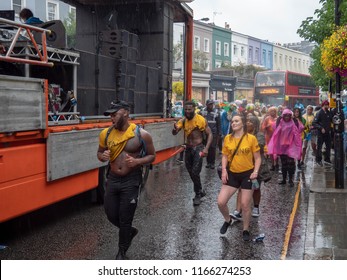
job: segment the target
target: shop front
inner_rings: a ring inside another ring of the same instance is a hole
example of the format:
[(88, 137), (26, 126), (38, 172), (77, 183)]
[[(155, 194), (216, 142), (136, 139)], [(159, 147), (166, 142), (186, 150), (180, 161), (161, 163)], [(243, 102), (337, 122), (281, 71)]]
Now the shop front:
[(217, 100), (221, 102), (230, 102), (234, 101), (234, 97), (235, 89), (237, 81), (237, 77), (224, 76), (218, 75), (211, 75), (210, 86), (210, 98)]

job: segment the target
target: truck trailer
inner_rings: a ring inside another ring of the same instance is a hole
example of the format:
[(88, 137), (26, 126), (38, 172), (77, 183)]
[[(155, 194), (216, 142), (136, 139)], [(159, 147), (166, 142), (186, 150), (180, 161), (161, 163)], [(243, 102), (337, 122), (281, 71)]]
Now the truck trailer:
[[(34, 26), (0, 18), (0, 43), (3, 48), (0, 55), (0, 217), (1, 223), (84, 192), (95, 189), (101, 201), (104, 193), (106, 164), (99, 162), (96, 156), (98, 145), (98, 136), (102, 129), (111, 126), (110, 119), (102, 114), (113, 100), (126, 100), (131, 106), (131, 121), (141, 125), (152, 135), (156, 153), (155, 165), (183, 151), (184, 134), (172, 137), (171, 132), (175, 119), (170, 117), (172, 88), (173, 48), (173, 27), (175, 22), (182, 22), (185, 28), (184, 49), (185, 99), (190, 99), (192, 83), (192, 58), (193, 12), (185, 2), (191, 1), (167, 0), (131, 0), (125, 1), (67, 0), (63, 1), (76, 7), (76, 46), (72, 49), (67, 48), (65, 30), (60, 21), (53, 21)], [(145, 166), (144, 177), (148, 174), (150, 166)]]

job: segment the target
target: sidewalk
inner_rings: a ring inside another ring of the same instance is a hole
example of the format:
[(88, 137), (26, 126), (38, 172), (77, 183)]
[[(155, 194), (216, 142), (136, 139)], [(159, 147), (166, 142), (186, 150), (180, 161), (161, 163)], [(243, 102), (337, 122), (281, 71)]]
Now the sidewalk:
[(310, 191), (308, 211), (304, 257), (305, 260), (347, 260), (347, 174), (345, 169), (344, 184), (344, 189), (335, 189), (335, 172), (334, 165), (327, 165), (320, 167), (314, 163), (314, 158), (310, 158), (307, 165), (308, 173), (312, 174), (305, 184), (310, 186)]

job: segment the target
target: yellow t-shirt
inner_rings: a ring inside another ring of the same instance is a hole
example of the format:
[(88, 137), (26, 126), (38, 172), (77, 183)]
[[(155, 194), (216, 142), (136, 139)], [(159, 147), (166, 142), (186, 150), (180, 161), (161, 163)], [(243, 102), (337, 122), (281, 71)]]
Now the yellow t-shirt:
[[(186, 119), (182, 119), (177, 122), (176, 125), (179, 129), (183, 128), (186, 135), (187, 137), (194, 129), (198, 128), (200, 131), (204, 131), (206, 129), (207, 125), (206, 119), (202, 116), (198, 114), (194, 114), (196, 115), (190, 120)], [(185, 120), (184, 122), (184, 126), (183, 124), (183, 120)]]
[[(122, 132), (116, 129), (112, 129), (107, 139), (107, 147), (110, 151), (110, 162), (111, 162), (117, 158), (117, 156), (121, 153), (125, 146), (128, 140), (136, 136), (135, 135), (136, 124), (132, 123), (130, 125), (125, 132)], [(99, 143), (100, 147), (105, 148), (106, 148), (105, 143), (105, 139), (109, 128), (104, 128), (101, 132), (99, 136)]]
[[(259, 151), (260, 149), (258, 142), (255, 136), (251, 134), (246, 134), (243, 138), (241, 143), (233, 159), (229, 169), (235, 173), (239, 173), (244, 172), (250, 170), (254, 168), (253, 157), (253, 153)], [(222, 152), (222, 154), (228, 156), (228, 162), (230, 162), (233, 154), (241, 138), (236, 138), (230, 134), (225, 137)]]

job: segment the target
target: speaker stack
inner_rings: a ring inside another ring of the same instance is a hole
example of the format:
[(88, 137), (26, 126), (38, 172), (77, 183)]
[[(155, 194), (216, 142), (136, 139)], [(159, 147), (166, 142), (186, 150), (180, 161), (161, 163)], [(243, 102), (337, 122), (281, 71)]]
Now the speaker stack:
[(117, 99), (127, 101), (133, 107), (135, 98), (136, 74), (136, 65), (138, 53), (138, 37), (137, 35), (126, 30), (108, 30), (102, 32), (101, 37), (102, 44), (101, 45), (101, 54), (103, 55), (112, 57), (116, 59), (116, 87)]

